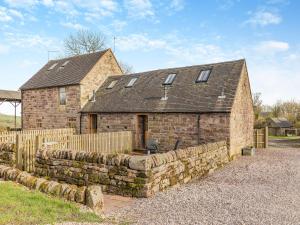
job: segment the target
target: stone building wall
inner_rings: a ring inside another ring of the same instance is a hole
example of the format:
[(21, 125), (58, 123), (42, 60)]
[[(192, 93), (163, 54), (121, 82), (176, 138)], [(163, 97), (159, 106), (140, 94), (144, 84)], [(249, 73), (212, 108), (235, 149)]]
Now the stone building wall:
[(22, 119), (23, 129), (47, 129), (68, 128), (70, 124), (68, 123), (71, 119), (77, 128), (79, 125), (79, 112), (81, 108), (80, 105), (80, 85), (75, 85), (71, 86), (66, 86), (66, 105), (59, 105), (59, 88), (57, 87), (39, 89), (29, 90), (22, 91)]
[[(148, 115), (148, 126), (147, 139), (155, 139), (159, 144), (159, 150), (166, 151), (174, 149), (175, 143), (179, 138), (181, 141), (180, 147), (184, 148), (185, 147), (195, 146), (201, 143), (204, 143), (225, 140), (229, 142), (229, 130), (230, 126), (229, 121), (230, 115), (227, 113), (192, 114), (191, 114), (187, 113), (150, 113), (142, 115)], [(138, 114), (132, 113), (102, 113), (98, 115), (98, 124), (97, 131), (100, 132), (129, 131), (133, 131), (134, 143), (134, 148), (137, 148), (137, 118)], [(82, 133), (88, 133), (88, 116), (86, 113), (82, 118)]]
[(59, 105), (59, 87), (55, 87), (27, 90), (22, 90), (22, 125), (23, 129), (49, 129), (75, 127), (78, 133), (79, 131), (80, 117), (79, 113), (82, 108), (92, 96), (93, 90), (97, 90), (109, 75), (121, 75), (122, 73), (121, 69), (111, 50), (108, 50), (99, 60), (81, 82), (77, 85), (66, 86), (67, 101), (66, 105)]
[(121, 154), (115, 155), (111, 155), (96, 153), (92, 153), (52, 150), (38, 150), (36, 161), (36, 175), (42, 176), (46, 176), (52, 179), (82, 186), (94, 184), (100, 184), (105, 192), (126, 196), (143, 197), (148, 197), (171, 186), (176, 186), (187, 182), (196, 177), (200, 177), (229, 162), (227, 145), (225, 141), (220, 142), (205, 144), (195, 147), (191, 147), (161, 154), (141, 156)]
[(120, 67), (111, 50), (109, 49), (100, 59), (86, 76), (80, 83), (81, 85), (81, 108), (85, 105), (92, 96), (94, 90), (96, 91), (104, 82), (107, 78), (108, 76), (115, 75), (122, 75), (123, 73)]
[(253, 140), (254, 118), (254, 114), (252, 98), (249, 80), (245, 64), (244, 66), (241, 77), (236, 93), (235, 98), (232, 109), (230, 119), (230, 156), (240, 155), (243, 147), (249, 146), (253, 146)]

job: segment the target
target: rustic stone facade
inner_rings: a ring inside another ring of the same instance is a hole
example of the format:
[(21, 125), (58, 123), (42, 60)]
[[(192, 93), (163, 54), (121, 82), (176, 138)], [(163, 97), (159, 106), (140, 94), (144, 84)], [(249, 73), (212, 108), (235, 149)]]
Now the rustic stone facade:
[(109, 49), (99, 60), (81, 82), (81, 84), (66, 86), (66, 105), (60, 105), (59, 100), (59, 87), (53, 87), (37, 89), (23, 90), (22, 93), (22, 129), (47, 129), (62, 128), (75, 127), (79, 131), (80, 116), (79, 112), (84, 105), (92, 97), (93, 91), (97, 89), (109, 75), (119, 75), (123, 73), (111, 51)]
[[(148, 115), (148, 124), (147, 139), (152, 139), (157, 140), (160, 151), (166, 151), (174, 149), (175, 144), (177, 140), (181, 141), (179, 147), (183, 148), (197, 145), (204, 143), (225, 140), (229, 141), (229, 135), (230, 123), (229, 125), (230, 114), (226, 113), (193, 114), (185, 113), (149, 113), (141, 115)], [(110, 132), (127, 130), (133, 132), (134, 140), (134, 148), (138, 148), (137, 143), (138, 136), (137, 131), (137, 116), (141, 114), (129, 113), (102, 113), (98, 115), (98, 120), (97, 132)], [(84, 114), (82, 118), (82, 132), (86, 133), (90, 132), (88, 128), (89, 124), (88, 115)]]
[(229, 162), (227, 145), (225, 141), (221, 142), (211, 143), (165, 153), (145, 156), (136, 156), (123, 154), (111, 155), (96, 153), (92, 153), (65, 151), (46, 149), (38, 151), (36, 161), (36, 174), (40, 176), (46, 176), (56, 180), (78, 185), (83, 187), (86, 183), (90, 184), (100, 184), (105, 192), (128, 196), (141, 197), (148, 197), (159, 191), (162, 191), (171, 186), (176, 186), (187, 182), (196, 177), (200, 177)]
[(241, 154), (241, 148), (249, 146), (253, 146), (254, 118), (254, 111), (253, 106), (252, 97), (248, 75), (248, 73), (245, 64), (244, 66), (240, 80), (239, 82), (234, 101), (230, 116), (230, 156), (233, 156)]

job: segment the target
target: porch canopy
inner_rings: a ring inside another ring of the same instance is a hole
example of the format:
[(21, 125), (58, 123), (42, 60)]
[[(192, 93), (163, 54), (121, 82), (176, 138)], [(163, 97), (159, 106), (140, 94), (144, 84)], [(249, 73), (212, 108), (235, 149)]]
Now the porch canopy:
[(18, 106), (21, 102), (21, 92), (19, 91), (1, 90), (0, 91), (0, 105), (4, 103), (5, 102), (9, 102), (14, 108), (14, 114), (15, 118), (14, 125), (16, 129), (16, 110)]

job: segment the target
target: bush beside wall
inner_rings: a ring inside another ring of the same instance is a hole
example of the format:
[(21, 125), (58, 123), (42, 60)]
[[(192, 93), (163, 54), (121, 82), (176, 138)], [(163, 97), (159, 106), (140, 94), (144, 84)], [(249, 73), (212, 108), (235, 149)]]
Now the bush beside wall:
[(195, 147), (191, 147), (165, 153), (146, 156), (138, 156), (122, 154), (114, 155), (95, 153), (78, 152), (62, 150), (42, 149), (37, 152), (35, 173), (40, 176), (46, 176), (56, 180), (78, 185), (81, 186), (95, 184), (100, 184), (105, 192), (127, 196), (140, 197), (148, 197), (171, 186), (182, 184), (187, 182), (196, 177), (200, 177), (215, 169), (224, 165), (229, 161), (227, 145), (225, 141), (220, 142), (205, 144)]

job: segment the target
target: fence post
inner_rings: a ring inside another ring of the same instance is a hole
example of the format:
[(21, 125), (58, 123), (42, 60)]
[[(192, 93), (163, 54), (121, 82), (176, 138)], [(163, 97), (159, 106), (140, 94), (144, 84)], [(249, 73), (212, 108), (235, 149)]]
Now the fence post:
[(266, 125), (264, 132), (265, 130), (264, 135), (264, 147), (267, 148), (268, 148), (268, 128)]
[(22, 155), (20, 145), (20, 138), (19, 134), (16, 134), (16, 166), (17, 168), (22, 170)]

